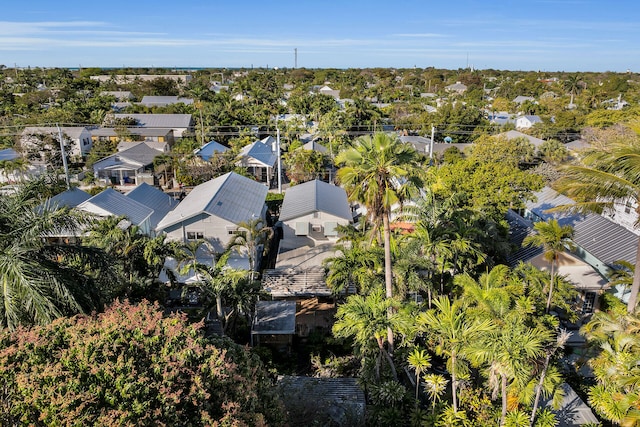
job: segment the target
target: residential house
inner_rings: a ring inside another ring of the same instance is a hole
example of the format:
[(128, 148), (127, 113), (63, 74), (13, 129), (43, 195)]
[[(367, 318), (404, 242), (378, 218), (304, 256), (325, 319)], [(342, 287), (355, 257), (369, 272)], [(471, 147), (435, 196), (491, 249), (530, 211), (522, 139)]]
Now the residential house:
[[(403, 135), (398, 138), (404, 143), (407, 143), (413, 146), (416, 151), (430, 157), (431, 147), (431, 139), (425, 137), (413, 135)], [(474, 144), (470, 143), (442, 143), (434, 142), (433, 147), (433, 156), (442, 155), (447, 148), (455, 147), (462, 151), (466, 150)]]
[(335, 304), (331, 290), (326, 285), (323, 261), (335, 255), (335, 245), (338, 238), (336, 227), (340, 225), (347, 225), (352, 222), (352, 215), (346, 192), (341, 188), (319, 180), (315, 180), (291, 187), (286, 191), (279, 217), (282, 230), (282, 238), (279, 243), (275, 268), (264, 270), (262, 283), (263, 287), (274, 299), (296, 301), (296, 335), (305, 336), (318, 329), (330, 330), (335, 312)]
[(126, 197), (152, 209), (153, 212), (149, 220), (152, 234), (155, 234), (155, 230), (159, 222), (173, 209), (178, 205), (178, 201), (172, 197), (155, 187), (146, 183), (142, 183), (127, 193), (126, 192)]
[(123, 223), (123, 227), (134, 225), (139, 227), (141, 232), (152, 236), (151, 219), (153, 213), (153, 209), (134, 200), (111, 188), (108, 188), (103, 191), (81, 203), (77, 207), (77, 209), (103, 217), (114, 216), (124, 216), (130, 224)]
[(314, 180), (291, 187), (286, 191), (279, 217), (283, 230), (283, 238), (280, 247), (295, 248), (306, 246), (312, 246), (316, 243), (333, 242), (338, 239), (337, 225), (347, 225), (352, 222), (353, 217), (345, 190), (340, 187), (318, 180)]
[(120, 152), (125, 151), (138, 145), (142, 142), (146, 145), (156, 150), (162, 154), (166, 154), (170, 152), (170, 147), (168, 142), (164, 141), (144, 140), (146, 141), (122, 141), (118, 143), (117, 147), (117, 151)]
[[(608, 286), (599, 280), (606, 278), (612, 269), (616, 268), (616, 261), (623, 260), (635, 264), (639, 236), (607, 218), (596, 214), (587, 214), (583, 215), (563, 212), (547, 212), (552, 208), (574, 204), (574, 201), (558, 193), (549, 187), (545, 187), (542, 191), (535, 193), (536, 201), (526, 202), (526, 208), (519, 216), (508, 218), (511, 222), (516, 221), (512, 229), (518, 231), (520, 239), (520, 244), (526, 234), (531, 232), (534, 222), (555, 219), (562, 225), (571, 225), (574, 230), (573, 242), (577, 247), (571, 254), (575, 260), (567, 259), (567, 267), (579, 267), (572, 270), (568, 269), (567, 274), (576, 279), (578, 289), (582, 291), (583, 303), (583, 311), (586, 315), (593, 309), (596, 302), (596, 294), (601, 292)], [(513, 265), (519, 261), (531, 259), (539, 255), (535, 250), (542, 251), (538, 248), (522, 248), (509, 256), (509, 263)], [(620, 289), (616, 289), (617, 295), (623, 300), (628, 296)], [(587, 264), (597, 275), (583, 268)], [(561, 265), (559, 272), (562, 274), (563, 270)], [(514, 243), (518, 244), (517, 238)]]
[(537, 115), (525, 115), (523, 116), (518, 116), (515, 120), (515, 127), (518, 129), (526, 129), (530, 128), (537, 123), (542, 123), (542, 119)]
[(514, 99), (512, 102), (518, 105), (520, 105), (527, 101), (534, 102), (536, 101), (534, 97), (528, 96), (524, 96), (520, 95), (515, 98)]
[(194, 149), (194, 154), (202, 159), (202, 160), (207, 161), (217, 153), (221, 154), (229, 150), (229, 148), (213, 140), (212, 140), (201, 147), (195, 150)]
[(340, 97), (340, 92), (339, 90), (335, 90), (328, 86), (329, 85), (325, 85), (318, 88), (317, 89), (317, 93), (318, 93), (330, 96), (334, 98), (335, 99), (339, 99)]
[(101, 141), (106, 141), (117, 142), (124, 138), (132, 140), (125, 142), (133, 143), (137, 143), (142, 141), (163, 143), (166, 147), (166, 152), (175, 142), (173, 129), (165, 128), (127, 128), (125, 136), (114, 128), (109, 128), (103, 127), (91, 131), (91, 137), (94, 142)]
[(153, 171), (153, 162), (154, 158), (164, 153), (145, 142), (140, 142), (132, 147), (106, 157), (94, 163), (93, 168), (95, 177), (99, 179), (105, 179), (111, 183), (120, 185), (131, 184), (139, 185), (145, 180), (149, 178), (149, 174)]
[(222, 253), (238, 231), (238, 224), (257, 218), (265, 219), (266, 211), (265, 199), (268, 189), (263, 185), (243, 176), (231, 172), (199, 185), (192, 189), (181, 202), (158, 223), (156, 229), (158, 233), (165, 232), (168, 239), (185, 242), (200, 239), (205, 239), (210, 242), (215, 252)]
[(102, 91), (99, 96), (106, 97), (113, 97), (117, 100), (115, 101), (124, 102), (129, 102), (133, 100), (134, 96), (132, 92), (130, 91)]
[(182, 103), (186, 105), (192, 105), (194, 102), (194, 100), (190, 98), (184, 98), (177, 96), (147, 96), (149, 95), (143, 97), (139, 104), (143, 105), (147, 107), (163, 107), (174, 104)]
[(133, 83), (136, 81), (152, 81), (160, 78), (174, 81), (179, 85), (183, 86), (188, 84), (192, 79), (192, 75), (179, 75), (175, 74), (163, 75), (158, 74), (148, 75), (144, 74), (124, 75), (110, 75), (98, 75), (90, 76), (90, 79), (103, 83), (111, 81), (115, 82), (117, 84), (126, 84)]
[(445, 87), (446, 92), (455, 93), (461, 95), (465, 93), (468, 87), (464, 84), (458, 81), (454, 84), (449, 85)]
[(545, 141), (539, 138), (514, 130), (509, 130), (511, 131), (504, 132), (497, 135), (499, 137), (503, 137), (507, 139), (507, 140), (511, 140), (517, 138), (523, 138), (530, 142), (537, 149), (541, 148), (540, 147)]
[(240, 153), (240, 159), (236, 165), (247, 168), (250, 173), (260, 182), (270, 185), (276, 176), (275, 172), (277, 165), (278, 156), (275, 138), (269, 136), (261, 140), (256, 141), (244, 147)]
[(129, 128), (134, 128), (138, 127), (147, 128), (151, 128), (172, 129), (174, 138), (182, 138), (184, 133), (193, 131), (193, 120), (191, 114), (133, 114), (122, 113), (118, 114), (114, 114), (112, 119), (134, 119), (138, 123), (134, 126), (126, 126)]
[(32, 147), (44, 137), (53, 138), (58, 145), (57, 149), (59, 150), (59, 129), (62, 134), (64, 140), (69, 148), (68, 156), (77, 158), (85, 156), (92, 148), (91, 132), (85, 127), (66, 127), (56, 127), (26, 127), (21, 134), (20, 141), (20, 145), (24, 148)]
[(56, 209), (64, 207), (74, 208), (92, 197), (90, 194), (78, 188), (73, 188), (73, 187), (52, 197), (46, 202), (45, 207), (51, 209)]
[(8, 148), (0, 150), (0, 183), (14, 183), (19, 182), (27, 178), (38, 176), (44, 172), (44, 167), (40, 166), (23, 163), (23, 157), (17, 151), (12, 148)]

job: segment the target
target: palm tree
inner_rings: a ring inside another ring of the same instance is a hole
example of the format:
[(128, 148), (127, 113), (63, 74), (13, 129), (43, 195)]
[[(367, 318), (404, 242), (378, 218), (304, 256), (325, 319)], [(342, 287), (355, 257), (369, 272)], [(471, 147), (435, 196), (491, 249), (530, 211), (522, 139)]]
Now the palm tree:
[(416, 377), (416, 391), (415, 398), (416, 400), (415, 404), (417, 409), (418, 403), (418, 397), (420, 381), (420, 375), (427, 369), (431, 367), (430, 357), (426, 350), (415, 347), (409, 355), (407, 361), (410, 367), (414, 369)]
[[(261, 255), (265, 245), (273, 235), (273, 229), (267, 226), (262, 218), (255, 218), (248, 221), (243, 221), (238, 224), (237, 232), (229, 243), (226, 249), (235, 250), (241, 254), (246, 254), (249, 261), (250, 278), (253, 280), (255, 276), (256, 267), (255, 263), (258, 256)], [(262, 251), (259, 255), (258, 251)]]
[[(345, 188), (351, 200), (359, 201), (365, 205), (369, 216), (378, 230), (382, 222), (383, 230), (383, 243), (385, 254), (384, 262), (385, 270), (385, 286), (387, 299), (393, 297), (390, 237), (390, 215), (393, 206), (406, 200), (419, 187), (420, 181), (419, 177), (420, 173), (417, 153), (410, 145), (401, 143), (397, 137), (383, 133), (377, 133), (372, 136), (364, 136), (357, 139), (352, 147), (340, 152), (336, 158), (336, 163), (342, 165), (337, 174), (339, 180)], [(393, 348), (393, 337), (389, 336), (389, 340)]]
[(566, 91), (570, 93), (571, 96), (570, 105), (573, 106), (574, 97), (581, 88), (582, 87), (582, 83), (580, 79), (579, 75), (575, 74), (574, 75), (570, 75), (564, 83), (564, 87)]
[(498, 328), (484, 335), (468, 350), (470, 358), (477, 364), (488, 364), (489, 382), (495, 397), (499, 389), (502, 399), (502, 409), (500, 425), (504, 426), (508, 407), (508, 388), (513, 387), (516, 392), (524, 389), (532, 375), (533, 363), (544, 351), (544, 344), (548, 336), (547, 331), (539, 328), (531, 328), (525, 325), (523, 316), (518, 312), (513, 312), (504, 319), (509, 327)]
[(326, 283), (334, 295), (338, 295), (342, 294), (349, 295), (349, 290), (353, 287), (357, 294), (368, 293), (379, 282), (381, 266), (381, 255), (377, 248), (362, 248), (358, 246), (347, 248), (339, 244), (336, 248), (337, 252), (335, 256), (326, 259), (322, 262), (328, 270), (326, 278)]
[[(633, 202), (637, 206), (636, 211), (640, 213), (640, 147), (640, 138), (631, 138), (627, 140), (611, 142), (601, 150), (588, 152), (581, 160), (581, 164), (568, 166), (565, 170), (565, 175), (557, 182), (559, 190), (576, 201), (574, 205), (566, 207), (576, 211), (601, 213), (605, 210), (612, 208), (615, 203)], [(640, 269), (635, 269), (627, 309), (630, 314), (635, 311), (640, 287)], [(635, 265), (640, 265), (640, 241), (639, 239)], [(640, 227), (640, 214), (634, 226)]]
[(457, 388), (459, 378), (467, 374), (467, 367), (465, 362), (468, 356), (467, 352), (468, 344), (474, 341), (481, 334), (491, 330), (494, 325), (490, 320), (473, 320), (466, 315), (465, 306), (461, 300), (454, 300), (452, 304), (447, 296), (441, 296), (433, 301), (436, 308), (419, 314), (416, 320), (417, 327), (421, 331), (433, 337), (436, 343), (436, 354), (447, 357), (447, 369), (451, 375), (451, 387), (454, 413), (458, 411)]
[(551, 266), (551, 277), (550, 281), (546, 307), (546, 313), (549, 313), (551, 306), (553, 290), (556, 276), (556, 271), (560, 254), (564, 252), (566, 248), (573, 248), (574, 246), (571, 240), (573, 236), (573, 227), (569, 225), (561, 226), (556, 219), (552, 219), (547, 222), (537, 222), (534, 226), (535, 234), (527, 236), (522, 243), (526, 246), (542, 246), (544, 249), (544, 256)]
[(535, 388), (536, 392), (530, 420), (530, 427), (533, 427), (536, 417), (538, 416), (537, 411), (540, 399), (551, 359), (551, 358), (558, 350), (562, 349), (570, 337), (572, 333), (562, 329), (560, 329), (556, 337), (556, 341), (550, 346), (545, 349), (545, 360), (540, 375), (539, 381)]
[(388, 330), (397, 331), (407, 327), (408, 318), (404, 313), (395, 311), (400, 307), (398, 301), (393, 298), (385, 298), (383, 290), (378, 289), (365, 296), (357, 295), (352, 295), (348, 297), (345, 303), (339, 306), (333, 328), (333, 334), (338, 338), (345, 338), (350, 337), (354, 339), (355, 344), (360, 352), (364, 354), (372, 343), (376, 344), (377, 351), (376, 366), (376, 378), (380, 380), (380, 372), (381, 362), (383, 358), (387, 361), (394, 377), (397, 381), (396, 369), (391, 354), (391, 343), (388, 339)]
[(50, 209), (43, 205), (45, 199), (38, 196), (39, 188), (42, 182), (25, 182), (13, 195), (3, 195), (0, 200), (0, 327), (15, 328), (20, 325), (45, 324), (61, 316), (79, 313), (96, 308), (99, 296), (89, 272), (84, 272), (103, 260), (102, 251), (73, 244), (62, 243), (51, 236), (79, 234), (88, 222), (86, 218), (67, 209)]
[(445, 390), (448, 382), (442, 375), (436, 374), (428, 374), (423, 376), (423, 380), (425, 381), (425, 390), (432, 402), (432, 413), (436, 412), (435, 411), (435, 406), (438, 401)]
[(591, 321), (582, 328), (581, 332), (585, 334), (590, 345), (595, 346), (599, 351), (598, 356), (591, 359), (589, 363), (593, 369), (597, 384), (589, 389), (589, 402), (599, 413), (607, 419), (623, 426), (640, 426), (640, 359), (640, 319), (637, 315), (628, 313), (623, 315), (611, 313), (597, 312), (593, 317)]

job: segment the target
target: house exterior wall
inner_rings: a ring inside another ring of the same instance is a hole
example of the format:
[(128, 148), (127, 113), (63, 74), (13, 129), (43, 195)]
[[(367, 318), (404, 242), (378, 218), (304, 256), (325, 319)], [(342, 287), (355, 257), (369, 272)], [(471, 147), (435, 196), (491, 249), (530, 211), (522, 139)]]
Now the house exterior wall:
[[(309, 234), (311, 235), (314, 228), (318, 229), (320, 234), (325, 236), (331, 231), (325, 228), (326, 224), (333, 222), (339, 225), (345, 225), (349, 224), (349, 220), (320, 211), (285, 221), (283, 221), (283, 240), (293, 240), (297, 239), (296, 230), (296, 223), (309, 223)], [(331, 240), (337, 240), (337, 237), (327, 236)]]
[[(221, 218), (203, 213), (197, 216), (188, 219), (181, 223), (170, 226), (163, 230), (166, 233), (169, 240), (178, 241), (196, 240), (198, 238), (203, 238), (209, 241), (213, 246), (215, 252), (223, 252), (233, 235), (230, 232), (237, 230), (237, 225)], [(193, 239), (189, 239), (190, 233), (194, 233)]]
[(635, 234), (640, 235), (640, 230), (635, 225), (636, 221), (638, 220), (637, 205), (632, 199), (627, 203), (615, 203), (614, 206), (613, 212), (604, 212), (603, 216), (622, 226), (631, 231)]

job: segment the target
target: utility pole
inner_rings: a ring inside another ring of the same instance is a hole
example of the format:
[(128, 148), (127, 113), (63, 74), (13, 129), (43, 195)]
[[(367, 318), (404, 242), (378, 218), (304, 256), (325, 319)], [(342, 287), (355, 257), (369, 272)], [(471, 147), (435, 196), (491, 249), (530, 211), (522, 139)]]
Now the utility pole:
[(281, 176), (282, 178), (281, 167), (281, 161), (280, 138), (280, 130), (279, 130), (277, 118), (276, 119), (276, 123), (277, 137), (276, 141), (277, 161), (277, 168), (278, 178), (277, 176), (278, 184), (278, 190), (279, 194), (282, 194), (282, 183)]
[(297, 48), (294, 48), (294, 59), (295, 57), (294, 64), (294, 69), (297, 68)]
[(71, 189), (70, 188), (70, 183), (68, 166), (66, 157), (66, 153), (65, 151), (63, 138), (61, 129), (58, 123), (56, 123), (56, 127), (58, 132), (61, 153), (64, 171), (65, 173), (65, 179), (67, 190)]
[(430, 149), (430, 155), (429, 153), (430, 160), (431, 165), (433, 161), (434, 137), (435, 135), (435, 128), (432, 124), (431, 134)]

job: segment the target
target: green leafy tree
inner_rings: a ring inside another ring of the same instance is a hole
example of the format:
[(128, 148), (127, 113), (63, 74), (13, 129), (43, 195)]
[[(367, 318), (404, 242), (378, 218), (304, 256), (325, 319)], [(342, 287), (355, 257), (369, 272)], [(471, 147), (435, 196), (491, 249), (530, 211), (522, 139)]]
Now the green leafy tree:
[(355, 288), (355, 293), (360, 294), (366, 294), (381, 284), (382, 257), (378, 248), (363, 248), (356, 245), (348, 248), (346, 246), (338, 245), (335, 256), (327, 258), (323, 262), (327, 270), (326, 283), (334, 295), (339, 295), (344, 294), (348, 296), (351, 288)]
[(417, 409), (418, 403), (418, 397), (421, 375), (425, 370), (431, 367), (431, 360), (429, 355), (426, 350), (415, 347), (409, 355), (407, 359), (408, 365), (415, 371), (416, 381), (416, 385), (415, 396), (416, 402), (415, 404)]
[(270, 392), (271, 385), (258, 358), (226, 338), (205, 339), (202, 332), (202, 324), (189, 324), (185, 315), (164, 316), (159, 306), (144, 302), (138, 305), (117, 302), (102, 314), (60, 319), (49, 325), (28, 330), (21, 328), (12, 333), (7, 330), (0, 333), (0, 376), (3, 386), (0, 391), (0, 422), (4, 425), (187, 425), (195, 426), (216, 425), (279, 425), (282, 421), (282, 407)]
[(255, 218), (250, 220), (237, 223), (238, 227), (236, 233), (229, 243), (227, 248), (236, 251), (241, 254), (245, 254), (248, 258), (250, 275), (251, 281), (255, 276), (255, 271), (257, 270), (256, 261), (261, 256), (266, 244), (273, 235), (273, 229), (267, 226), (263, 219), (259, 218)]

